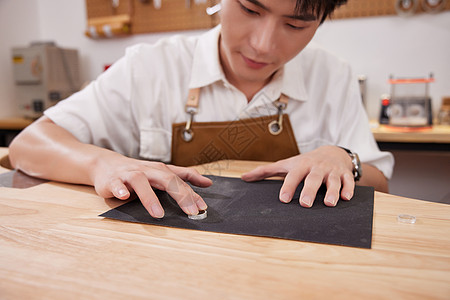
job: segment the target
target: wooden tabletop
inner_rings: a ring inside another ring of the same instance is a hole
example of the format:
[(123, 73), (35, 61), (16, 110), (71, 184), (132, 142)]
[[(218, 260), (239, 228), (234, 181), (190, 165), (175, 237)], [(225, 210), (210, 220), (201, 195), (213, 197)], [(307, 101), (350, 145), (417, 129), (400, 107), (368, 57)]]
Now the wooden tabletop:
[(413, 129), (415, 128), (401, 128), (390, 126), (385, 125), (381, 125), (376, 122), (371, 122), (372, 132), (377, 142), (389, 142), (412, 143), (435, 143), (450, 144), (450, 125), (434, 125), (429, 128)]
[[(372, 250), (278, 239), (198, 231), (124, 222), (97, 217), (102, 213), (123, 203), (118, 200), (106, 200), (97, 196), (92, 187), (50, 182), (26, 189), (0, 188), (0, 298), (5, 299), (312, 299), (450, 299), (450, 205), (403, 198), (381, 193), (375, 193)], [(237, 176), (258, 163), (225, 161), (197, 168), (202, 172), (228, 176)], [(398, 214), (412, 214), (418, 219), (415, 224), (398, 223)], [(7, 155), (7, 149), (0, 147), (0, 157)], [(0, 173), (9, 171), (0, 167)]]
[(9, 117), (11, 118), (6, 118), (0, 119), (0, 130), (21, 130), (31, 124), (34, 120), (25, 118), (17, 117)]

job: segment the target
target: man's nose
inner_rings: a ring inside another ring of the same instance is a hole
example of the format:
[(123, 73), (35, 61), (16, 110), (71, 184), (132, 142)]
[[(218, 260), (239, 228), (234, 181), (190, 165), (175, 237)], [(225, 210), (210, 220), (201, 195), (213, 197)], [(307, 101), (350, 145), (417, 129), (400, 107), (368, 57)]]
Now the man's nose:
[(273, 21), (267, 21), (262, 23), (254, 29), (253, 33), (250, 37), (250, 44), (257, 54), (266, 54), (271, 52), (276, 46), (276, 27)]

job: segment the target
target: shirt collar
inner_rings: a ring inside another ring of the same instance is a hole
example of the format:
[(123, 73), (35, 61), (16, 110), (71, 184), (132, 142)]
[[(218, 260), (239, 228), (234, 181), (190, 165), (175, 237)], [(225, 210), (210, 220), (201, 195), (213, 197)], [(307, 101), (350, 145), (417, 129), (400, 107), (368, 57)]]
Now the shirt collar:
[(303, 101), (307, 101), (308, 95), (305, 86), (305, 76), (304, 72), (299, 63), (295, 61), (300, 54), (293, 59), (287, 63), (285, 65), (283, 69), (281, 92), (289, 97), (293, 100)]
[(195, 48), (194, 53), (192, 71), (189, 85), (189, 89), (203, 87), (220, 80), (225, 80), (225, 76), (222, 69), (219, 57), (219, 39), (221, 26), (219, 25), (199, 37), (198, 42)]
[(286, 65), (279, 70), (274, 75), (272, 79), (261, 91), (269, 97), (269, 98), (274, 100), (279, 98), (281, 94), (284, 94), (293, 100), (302, 101), (307, 101), (308, 98), (305, 86), (303, 72), (301, 68), (296, 64), (292, 62), (288, 62)]
[[(189, 89), (203, 87), (209, 85), (217, 81), (227, 81), (222, 68), (219, 57), (219, 39), (221, 26), (217, 25), (216, 27), (200, 36), (194, 51), (193, 63), (190, 83), (189, 84)], [(263, 89), (269, 92), (274, 97), (278, 97), (282, 93), (286, 95), (292, 100), (305, 101), (308, 99), (304, 81), (305, 79), (303, 70), (293, 61), (297, 58), (294, 58), (275, 74), (271, 82)]]

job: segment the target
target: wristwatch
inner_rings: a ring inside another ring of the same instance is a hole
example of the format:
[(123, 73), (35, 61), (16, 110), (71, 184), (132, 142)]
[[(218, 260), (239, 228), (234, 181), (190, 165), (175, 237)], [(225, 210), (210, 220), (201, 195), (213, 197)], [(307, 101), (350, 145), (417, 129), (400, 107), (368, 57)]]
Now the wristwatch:
[(339, 147), (342, 149), (346, 151), (349, 155), (352, 160), (354, 180), (357, 181), (361, 178), (362, 174), (362, 168), (360, 160), (358, 154), (350, 150), (343, 147)]

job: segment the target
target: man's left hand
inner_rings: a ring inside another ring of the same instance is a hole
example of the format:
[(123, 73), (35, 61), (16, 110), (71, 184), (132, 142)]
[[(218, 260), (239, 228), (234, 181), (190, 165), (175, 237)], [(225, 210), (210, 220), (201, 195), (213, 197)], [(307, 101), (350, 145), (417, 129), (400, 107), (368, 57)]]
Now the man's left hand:
[(325, 205), (335, 207), (340, 197), (344, 200), (350, 200), (353, 196), (355, 184), (353, 173), (353, 166), (350, 158), (346, 151), (336, 146), (322, 146), (308, 153), (302, 154), (257, 168), (247, 173), (243, 174), (241, 178), (246, 181), (255, 181), (274, 176), (284, 176), (285, 180), (280, 190), (279, 199), (283, 202), (288, 203), (292, 200), (294, 193), (300, 182), (304, 180), (304, 186), (301, 192), (299, 200), (300, 204), (305, 207), (311, 207), (318, 191), (322, 184), (326, 185), (327, 191), (324, 200)]

